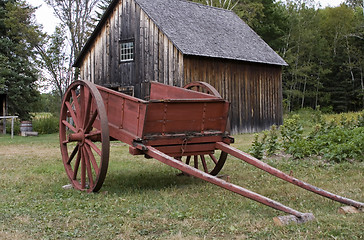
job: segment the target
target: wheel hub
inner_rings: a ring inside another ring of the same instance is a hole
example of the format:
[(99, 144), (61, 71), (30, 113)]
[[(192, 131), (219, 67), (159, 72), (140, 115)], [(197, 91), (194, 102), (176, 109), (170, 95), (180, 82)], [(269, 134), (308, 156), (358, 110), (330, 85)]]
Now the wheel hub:
[(68, 138), (69, 142), (75, 142), (75, 141), (79, 142), (80, 146), (84, 146), (83, 145), (85, 141), (85, 135), (83, 130), (81, 129), (79, 129), (77, 133), (75, 133), (69, 134)]

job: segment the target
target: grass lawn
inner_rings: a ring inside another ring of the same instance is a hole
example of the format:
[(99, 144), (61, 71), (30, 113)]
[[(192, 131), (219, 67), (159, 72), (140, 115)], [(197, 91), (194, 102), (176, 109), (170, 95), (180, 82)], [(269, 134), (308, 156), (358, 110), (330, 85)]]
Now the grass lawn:
[[(221, 173), (230, 175), (230, 181), (271, 198), (302, 212), (312, 212), (317, 220), (301, 225), (290, 225), (281, 227), (274, 225), (272, 218), (285, 214), (195, 178), (176, 176), (178, 171), (154, 160), (128, 154), (128, 146), (119, 142), (112, 142), (109, 169), (105, 182), (99, 194), (88, 194), (73, 190), (65, 190), (61, 187), (69, 183), (61, 159), (57, 134), (34, 137), (13, 137), (0, 135), (0, 239), (174, 239), (364, 239), (364, 213), (345, 215), (338, 214), (337, 209), (342, 205), (299, 188), (276, 178), (237, 159), (230, 157)], [(298, 160), (267, 160), (268, 163), (286, 172), (291, 172), (295, 177), (333, 192), (360, 201), (364, 202), (364, 163), (348, 163), (332, 164), (313, 159), (296, 161)], [(235, 135), (236, 142), (234, 146), (244, 151), (248, 149), (253, 139), (253, 134)]]

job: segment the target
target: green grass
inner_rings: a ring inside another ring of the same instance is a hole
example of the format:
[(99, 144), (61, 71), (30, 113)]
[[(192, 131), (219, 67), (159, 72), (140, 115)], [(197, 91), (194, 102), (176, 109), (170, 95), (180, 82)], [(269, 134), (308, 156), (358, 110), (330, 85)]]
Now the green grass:
[[(340, 215), (336, 210), (342, 205), (300, 189), (273, 177), (232, 157), (229, 158), (221, 174), (228, 174), (232, 182), (276, 200), (300, 211), (314, 213), (317, 220), (306, 224), (278, 227), (272, 222), (273, 217), (285, 214), (200, 180), (187, 177), (176, 177), (178, 171), (154, 160), (128, 154), (128, 146), (119, 142), (112, 142), (110, 164), (106, 180), (99, 194), (88, 194), (73, 190), (65, 190), (61, 187), (69, 183), (62, 165), (57, 134), (36, 137), (0, 136), (0, 239), (359, 239), (364, 237), (364, 214)], [(332, 164), (312, 159), (298, 161), (284, 160), (266, 160), (269, 164), (286, 172), (292, 172), (293, 176), (323, 188), (359, 201), (364, 201), (364, 163), (350, 163)], [(252, 134), (235, 135), (236, 142), (234, 146), (245, 151), (250, 147), (253, 138)]]

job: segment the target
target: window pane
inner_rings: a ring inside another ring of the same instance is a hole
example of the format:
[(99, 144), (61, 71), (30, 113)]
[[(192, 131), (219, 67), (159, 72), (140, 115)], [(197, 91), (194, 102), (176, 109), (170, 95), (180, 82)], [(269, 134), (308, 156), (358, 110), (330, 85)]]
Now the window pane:
[(120, 43), (120, 61), (132, 61), (134, 57), (134, 42), (130, 41), (132, 42), (124, 42)]

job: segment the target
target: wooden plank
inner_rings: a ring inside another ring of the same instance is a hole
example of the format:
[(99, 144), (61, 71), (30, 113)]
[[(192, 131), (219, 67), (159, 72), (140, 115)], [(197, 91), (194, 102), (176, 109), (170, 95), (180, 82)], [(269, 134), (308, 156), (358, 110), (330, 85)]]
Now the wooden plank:
[(154, 81), (155, 69), (154, 71), (155, 59), (155, 49), (154, 51), (155, 46), (154, 42), (156, 41), (154, 31), (156, 30), (155, 25), (152, 20), (150, 20), (149, 25), (149, 52), (150, 56), (149, 65), (149, 78), (145, 80), (149, 82), (152, 81)]
[(117, 35), (118, 37), (118, 45), (117, 50), (118, 48), (117, 65), (117, 72), (118, 80), (119, 78), (122, 86), (124, 82), (125, 81), (125, 77), (123, 73), (123, 69), (121, 64), (120, 63), (120, 41), (122, 38), (123, 31), (125, 22), (123, 20), (123, 15), (125, 14), (123, 11), (123, 4), (124, 0), (120, 0), (117, 6), (118, 10), (118, 23), (119, 23)]
[(182, 87), (179, 82), (178, 75), (178, 51), (173, 45), (172, 43), (173, 53), (173, 77), (172, 75), (173, 81), (173, 85), (176, 86)]
[(159, 78), (158, 63), (158, 59), (159, 51), (158, 47), (159, 35), (159, 31), (160, 31), (157, 26), (153, 23), (153, 35), (154, 33), (153, 40), (153, 52), (154, 50), (153, 57), (154, 64), (153, 68), (154, 74), (153, 81), (158, 81), (159, 83)]
[(112, 17), (114, 22), (113, 31), (113, 47), (112, 45), (113, 50), (113, 54), (112, 58), (113, 64), (112, 70), (113, 72), (113, 76), (112, 78), (113, 82), (117, 82), (119, 84), (121, 83), (121, 79), (119, 75), (119, 49), (120, 46), (119, 41), (119, 27), (120, 29), (119, 20), (119, 9), (117, 6), (114, 10), (113, 16)]
[(165, 145), (163, 146), (172, 145), (178, 145), (187, 144), (215, 142), (223, 141), (223, 139), (222, 132), (203, 132), (205, 133), (199, 135), (196, 133), (193, 135), (187, 133), (173, 134), (167, 134), (163, 135), (159, 134), (153, 135), (144, 135), (143, 138), (143, 142), (145, 145), (152, 146), (158, 146)]
[(138, 60), (140, 75), (139, 73), (141, 81), (146, 79), (145, 60), (146, 62), (145, 51), (145, 47), (146, 49), (145, 42), (145, 18), (148, 18), (142, 10), (140, 12), (140, 28), (139, 33), (140, 55), (140, 59)]
[(100, 84), (101, 78), (101, 71), (100, 73), (101, 67), (101, 62), (100, 55), (102, 55), (101, 51), (100, 36), (100, 34), (95, 40), (95, 44), (94, 48), (95, 54), (95, 82), (96, 84)]
[(150, 24), (151, 20), (148, 16), (145, 20), (145, 30), (144, 28), (145, 36), (144, 40), (145, 44), (145, 63), (144, 61), (145, 69), (145, 81), (149, 81), (150, 80), (151, 70), (151, 64), (150, 45), (150, 40), (149, 42), (150, 36)]
[(156, 146), (155, 148), (164, 153), (173, 157), (178, 156), (199, 155), (203, 155), (213, 153), (215, 149), (215, 143), (201, 143), (203, 144), (199, 144), (187, 145), (181, 148), (181, 145), (171, 146)]
[(163, 83), (164, 83), (164, 45), (163, 38), (164, 40), (164, 35), (161, 30), (160, 32), (159, 30), (158, 45), (159, 45), (158, 47), (159, 51), (158, 56), (158, 65), (159, 75), (158, 82)]
[(184, 78), (184, 58), (182, 53), (178, 50), (177, 49), (178, 53), (178, 78), (179, 86), (183, 87), (185, 85)]
[(168, 67), (169, 67), (168, 62), (169, 64), (169, 59), (168, 52), (169, 54), (168, 47), (168, 39), (166, 35), (164, 35), (163, 38), (163, 77), (163, 83), (165, 84), (169, 84)]
[(170, 85), (174, 85), (173, 76), (174, 66), (173, 49), (174, 47), (171, 41), (168, 40), (167, 42), (168, 44), (168, 84)]
[[(142, 69), (144, 65), (142, 61), (142, 53), (143, 51), (141, 39), (141, 24), (142, 12), (139, 6), (134, 1), (135, 7), (135, 33), (134, 37), (135, 41), (134, 64), (135, 76), (136, 82), (140, 83), (144, 78), (142, 74)], [(144, 95), (141, 91), (140, 94), (139, 92), (140, 96), (136, 93), (136, 97), (137, 96), (143, 99)]]
[(91, 80), (94, 84), (95, 82), (96, 71), (95, 67), (96, 67), (95, 61), (96, 63), (95, 54), (95, 49), (94, 47), (91, 51), (91, 56), (92, 54), (91, 61), (92, 68), (91, 75), (92, 73)]

